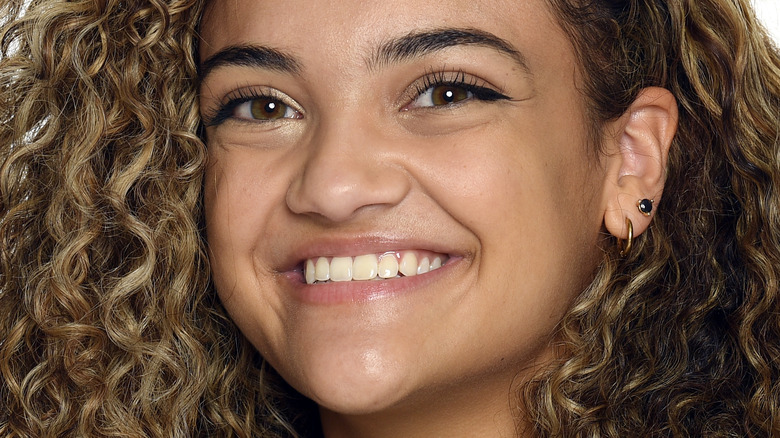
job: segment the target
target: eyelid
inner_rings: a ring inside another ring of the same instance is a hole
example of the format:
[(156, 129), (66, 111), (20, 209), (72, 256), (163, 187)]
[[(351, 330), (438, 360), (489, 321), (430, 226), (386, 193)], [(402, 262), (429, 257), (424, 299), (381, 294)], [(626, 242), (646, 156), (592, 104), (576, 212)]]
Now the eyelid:
[(218, 125), (229, 119), (250, 123), (268, 123), (268, 121), (243, 119), (234, 117), (234, 112), (236, 108), (245, 103), (256, 99), (265, 98), (270, 98), (278, 101), (291, 108), (303, 117), (304, 112), (299, 104), (288, 95), (274, 88), (266, 86), (250, 86), (236, 89), (230, 92), (223, 97), (218, 107), (203, 116), (204, 125), (207, 127)]

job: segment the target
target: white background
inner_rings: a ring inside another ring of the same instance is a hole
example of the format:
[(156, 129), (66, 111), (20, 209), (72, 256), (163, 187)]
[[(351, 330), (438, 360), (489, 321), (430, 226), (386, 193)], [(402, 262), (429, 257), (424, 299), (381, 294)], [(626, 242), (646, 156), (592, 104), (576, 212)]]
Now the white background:
[(752, 0), (754, 6), (759, 17), (777, 42), (780, 43), (780, 0)]

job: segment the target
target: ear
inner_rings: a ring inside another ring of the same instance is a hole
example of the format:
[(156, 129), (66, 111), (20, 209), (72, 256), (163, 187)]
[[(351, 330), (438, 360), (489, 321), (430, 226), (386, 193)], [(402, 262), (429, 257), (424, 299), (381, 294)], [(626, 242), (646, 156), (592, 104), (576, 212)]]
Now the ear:
[[(626, 239), (628, 235), (626, 217), (632, 221), (634, 237), (647, 230), (662, 195), (666, 174), (666, 168), (669, 149), (677, 129), (678, 113), (676, 100), (667, 89), (652, 87), (641, 90), (636, 99), (622, 116), (608, 124), (605, 130), (604, 146), (606, 155), (606, 168), (607, 172), (604, 190), (604, 223), (609, 233), (621, 239)], [(653, 200), (653, 208), (649, 216), (642, 213), (637, 206), (638, 201), (644, 199)]]

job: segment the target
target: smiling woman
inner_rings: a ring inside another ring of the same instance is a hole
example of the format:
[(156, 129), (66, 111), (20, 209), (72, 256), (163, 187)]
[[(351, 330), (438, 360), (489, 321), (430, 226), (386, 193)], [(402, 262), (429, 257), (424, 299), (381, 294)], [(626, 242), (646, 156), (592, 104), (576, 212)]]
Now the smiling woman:
[[(445, 7), (455, 17), (442, 24), (439, 3), (408, 5), (379, 2), (343, 2), (323, 19), (336, 23), (361, 23), (357, 30), (353, 25), (314, 26), (324, 12), (288, 14), (289, 4), (242, 2), (207, 10), (201, 25), (203, 72), (200, 96), (209, 154), (205, 191), (206, 223), (215, 283), (227, 310), (250, 341), (289, 383), (319, 405), (326, 434), (365, 436), (378, 426), (389, 435), (511, 434), (516, 424), (507, 396), (519, 372), (551, 357), (550, 334), (575, 296), (589, 283), (601, 257), (599, 243), (604, 211), (593, 206), (612, 204), (599, 194), (611, 169), (587, 146), (588, 130), (582, 100), (575, 86), (574, 50), (542, 2), (499, 6), (476, 2), (452, 2)], [(659, 90), (647, 91), (647, 116), (667, 117), (656, 124), (663, 143), (649, 154), (664, 155), (674, 129), (674, 99)], [(291, 109), (287, 112), (251, 111), (257, 103)], [(253, 54), (253, 62), (227, 62), (233, 53)], [(228, 25), (238, 15), (259, 26)], [(386, 21), (399, 6), (408, 13)], [(341, 41), (340, 45), (318, 45), (312, 41)], [(651, 196), (660, 200), (660, 188), (653, 186)], [(583, 263), (566, 263), (576, 253)], [(282, 69), (271, 58), (296, 69)], [(293, 34), (286, 29), (312, 29)]]
[(746, 0), (437, 0), (251, 1), (0, 2), (0, 15), (9, 17), (0, 32), (0, 404), (1, 436), (323, 436), (327, 437), (468, 436), (744, 436), (767, 437), (780, 433), (780, 213), (780, 58), (759, 26)]

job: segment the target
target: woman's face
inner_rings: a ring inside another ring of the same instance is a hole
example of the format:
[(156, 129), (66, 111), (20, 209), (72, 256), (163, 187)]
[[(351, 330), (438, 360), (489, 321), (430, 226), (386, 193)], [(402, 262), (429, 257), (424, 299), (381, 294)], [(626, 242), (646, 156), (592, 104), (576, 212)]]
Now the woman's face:
[(522, 370), (549, 357), (548, 338), (573, 298), (589, 283), (600, 256), (598, 244), (603, 214), (604, 171), (587, 140), (588, 128), (573, 49), (542, 0), (366, 0), (261, 2), (239, 0), (212, 3), (202, 22), (202, 70), (201, 101), (210, 158), (205, 189), (207, 231), (215, 284), (225, 307), (246, 336), (289, 383), (332, 413), (360, 414), (414, 406), (430, 407), (443, 400), (506, 405), (511, 383)]

